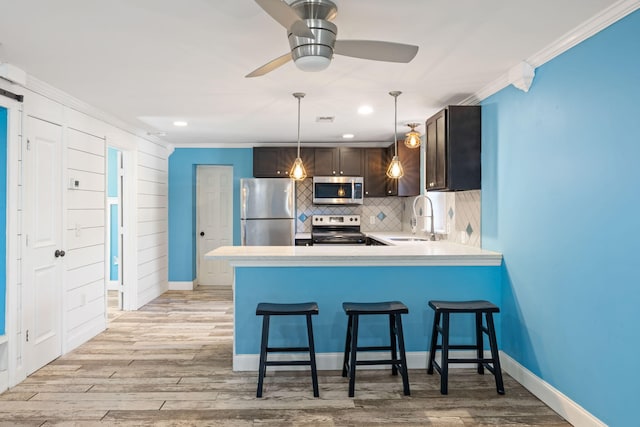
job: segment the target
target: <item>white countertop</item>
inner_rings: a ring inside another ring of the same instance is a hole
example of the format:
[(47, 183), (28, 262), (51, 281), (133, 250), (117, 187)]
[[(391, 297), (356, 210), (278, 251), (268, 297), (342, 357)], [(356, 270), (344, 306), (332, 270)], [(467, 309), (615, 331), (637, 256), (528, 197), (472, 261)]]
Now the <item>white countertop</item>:
[(204, 259), (224, 259), (234, 266), (427, 266), (501, 266), (502, 257), (500, 253), (446, 241), (430, 242), (397, 241), (389, 240), (393, 237), (412, 237), (411, 233), (366, 233), (380, 240), (389, 241), (394, 246), (342, 246), (338, 245), (326, 246), (230, 246), (220, 247), (206, 254)]

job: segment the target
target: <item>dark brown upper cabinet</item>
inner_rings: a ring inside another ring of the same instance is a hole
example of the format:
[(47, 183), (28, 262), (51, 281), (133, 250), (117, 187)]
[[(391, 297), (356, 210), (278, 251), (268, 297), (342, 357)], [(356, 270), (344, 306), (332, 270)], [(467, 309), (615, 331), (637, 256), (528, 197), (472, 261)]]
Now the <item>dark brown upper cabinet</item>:
[(481, 183), (481, 106), (448, 106), (431, 117), (426, 122), (426, 148), (425, 183), (427, 191), (455, 191), (480, 189)]
[(364, 151), (362, 148), (342, 147), (337, 148), (315, 148), (314, 167), (315, 175), (322, 176), (363, 176), (364, 168)]
[(404, 176), (397, 180), (397, 196), (416, 196), (420, 194), (420, 149), (406, 147), (403, 140), (398, 142), (398, 156), (404, 170)]
[(392, 143), (387, 149), (388, 159), (385, 165), (384, 172), (387, 183), (387, 195), (404, 196), (415, 196), (420, 194), (420, 148), (413, 149), (406, 147), (403, 140), (397, 142), (397, 153), (404, 170), (404, 177), (397, 179), (391, 179), (386, 176), (386, 170), (395, 152), (395, 147)]
[[(257, 178), (288, 178), (290, 170), (297, 155), (297, 147), (253, 147), (253, 175)], [(313, 176), (314, 160), (314, 150), (302, 146), (300, 153), (306, 170), (309, 177)]]
[(364, 149), (365, 162), (364, 175), (364, 187), (365, 197), (384, 197), (390, 194), (390, 180), (386, 176), (386, 170), (390, 159), (386, 148), (380, 147), (368, 148)]

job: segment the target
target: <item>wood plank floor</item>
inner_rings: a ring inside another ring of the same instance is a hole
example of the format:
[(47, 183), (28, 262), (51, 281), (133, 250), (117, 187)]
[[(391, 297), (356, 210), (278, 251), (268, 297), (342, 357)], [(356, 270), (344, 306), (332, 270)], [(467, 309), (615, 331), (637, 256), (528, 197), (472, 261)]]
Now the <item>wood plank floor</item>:
[(233, 318), (231, 290), (222, 288), (199, 288), (195, 291), (169, 291), (137, 312), (123, 312), (112, 315), (109, 328), (89, 342), (39, 370), (17, 386), (0, 395), (0, 426), (82, 426), (105, 425), (130, 426), (286, 426), (433, 425), (437, 426), (522, 425), (564, 426), (569, 424), (507, 375), (505, 378), (506, 395), (496, 394), (492, 375), (479, 376), (471, 369), (455, 369), (450, 378), (449, 396), (439, 395), (439, 375), (428, 376), (423, 370), (410, 370), (411, 396), (403, 396), (400, 377), (393, 377), (386, 371), (362, 371), (358, 375), (355, 398), (347, 398), (348, 382), (337, 372), (321, 371), (320, 376), (320, 399), (313, 399), (308, 372), (267, 372), (263, 399), (255, 399), (257, 374), (249, 372), (235, 373), (231, 371)]

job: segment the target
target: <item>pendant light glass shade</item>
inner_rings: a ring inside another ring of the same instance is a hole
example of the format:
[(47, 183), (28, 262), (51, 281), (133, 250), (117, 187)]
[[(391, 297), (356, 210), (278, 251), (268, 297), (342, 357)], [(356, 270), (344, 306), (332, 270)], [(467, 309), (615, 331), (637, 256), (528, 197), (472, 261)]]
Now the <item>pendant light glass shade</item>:
[(400, 178), (404, 175), (404, 171), (401, 163), (398, 157), (399, 156), (393, 156), (392, 160), (387, 169), (386, 174), (389, 178), (393, 178), (395, 179)]
[(289, 174), (290, 178), (291, 178), (295, 180), (304, 180), (307, 176), (307, 174), (305, 169), (301, 158), (297, 157), (294, 162)]
[(403, 92), (397, 91), (393, 91), (388, 93), (395, 98), (395, 103), (394, 128), (394, 155), (387, 169), (386, 174), (389, 178), (396, 179), (403, 177), (404, 171), (401, 163), (397, 154), (397, 97)]
[(304, 167), (300, 154), (300, 107), (301, 99), (306, 95), (303, 93), (294, 93), (293, 95), (298, 101), (298, 127), (297, 150), (297, 156), (291, 168), (289, 173), (289, 177), (294, 180), (299, 181), (303, 180), (307, 177), (307, 173)]
[(418, 148), (421, 144), (421, 134), (414, 129), (420, 124), (416, 123), (411, 123), (407, 125), (411, 128), (411, 131), (407, 133), (404, 143), (408, 148)]

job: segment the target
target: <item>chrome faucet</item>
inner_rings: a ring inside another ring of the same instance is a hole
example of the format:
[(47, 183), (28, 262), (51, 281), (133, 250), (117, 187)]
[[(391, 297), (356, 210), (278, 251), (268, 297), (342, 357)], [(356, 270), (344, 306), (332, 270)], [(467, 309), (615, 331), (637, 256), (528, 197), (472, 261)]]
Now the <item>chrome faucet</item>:
[[(436, 237), (434, 229), (434, 211), (432, 202), (430, 198), (426, 195), (419, 195), (414, 198), (413, 204), (413, 211), (412, 224), (411, 224), (414, 235), (415, 233), (415, 229), (417, 226), (417, 220), (419, 216), (425, 217), (426, 218), (430, 218), (430, 233), (429, 240), (434, 241), (436, 240)], [(426, 199), (429, 203), (430, 209), (431, 212), (430, 215), (418, 215), (416, 209), (417, 201), (422, 198)]]

